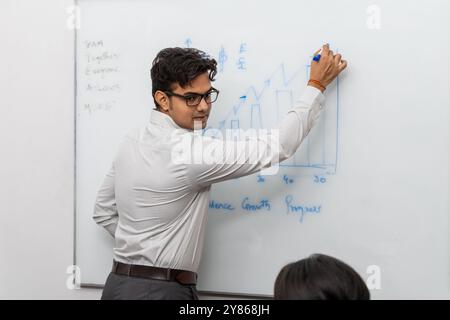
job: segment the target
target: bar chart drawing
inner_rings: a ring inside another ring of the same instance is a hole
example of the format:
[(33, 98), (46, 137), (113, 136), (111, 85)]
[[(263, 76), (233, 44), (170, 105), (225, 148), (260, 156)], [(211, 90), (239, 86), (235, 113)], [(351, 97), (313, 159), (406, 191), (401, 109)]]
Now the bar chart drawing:
[[(236, 99), (236, 103), (227, 108), (227, 112), (210, 127), (223, 131), (230, 129), (269, 129), (276, 128), (278, 123), (295, 104), (300, 95), (309, 74), (309, 65), (304, 65), (297, 69), (288, 78), (285, 63), (281, 63), (269, 77), (261, 82), (260, 86), (250, 86)], [(335, 86), (327, 90), (326, 106), (315, 126), (309, 133), (295, 154), (290, 158), (279, 164), (282, 167), (303, 168), (303, 171), (315, 174), (335, 174), (337, 168), (339, 117), (339, 78)]]

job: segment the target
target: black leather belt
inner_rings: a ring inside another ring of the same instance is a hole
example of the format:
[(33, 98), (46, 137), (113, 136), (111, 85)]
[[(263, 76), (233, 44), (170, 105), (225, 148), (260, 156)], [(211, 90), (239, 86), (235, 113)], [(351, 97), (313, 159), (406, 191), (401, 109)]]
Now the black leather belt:
[(116, 274), (157, 280), (172, 281), (176, 281), (184, 285), (196, 285), (197, 279), (197, 274), (194, 272), (183, 270), (163, 268), (157, 267), (138, 265), (125, 264), (117, 261), (113, 261), (113, 265), (112, 272)]

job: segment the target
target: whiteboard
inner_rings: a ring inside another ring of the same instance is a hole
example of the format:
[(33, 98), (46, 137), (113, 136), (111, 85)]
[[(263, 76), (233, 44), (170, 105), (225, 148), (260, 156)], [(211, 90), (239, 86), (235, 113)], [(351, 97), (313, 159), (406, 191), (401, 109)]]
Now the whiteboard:
[(349, 61), (349, 67), (326, 92), (326, 110), (296, 154), (280, 166), (277, 174), (272, 176), (254, 175), (214, 185), (212, 189), (204, 251), (200, 269), (198, 289), (203, 291), (255, 295), (272, 295), (275, 277), (283, 265), (315, 253), (332, 255), (350, 264), (368, 281), (377, 269), (380, 282), (371, 289), (372, 298), (450, 298), (449, 145), (449, 22), (450, 3), (446, 1), (377, 1), (374, 8), (373, 1), (236, 1), (161, 1), (114, 1), (79, 1), (80, 25), (76, 38), (76, 264), (80, 267), (82, 284), (103, 285), (111, 268), (113, 239), (93, 222), (92, 215), (96, 194), (123, 136), (132, 129), (147, 124), (153, 104), (150, 77), (151, 62), (160, 49), (175, 46), (200, 48), (217, 59), (219, 72), (214, 86), (222, 91), (207, 125), (213, 128), (272, 128), (302, 92), (306, 82), (312, 52), (326, 42)]

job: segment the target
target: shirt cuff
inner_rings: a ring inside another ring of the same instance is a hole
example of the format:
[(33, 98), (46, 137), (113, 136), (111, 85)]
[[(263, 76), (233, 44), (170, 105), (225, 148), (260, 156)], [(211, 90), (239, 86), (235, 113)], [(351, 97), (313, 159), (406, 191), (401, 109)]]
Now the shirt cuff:
[(117, 227), (117, 222), (115, 222), (110, 224), (109, 224), (105, 226), (104, 227), (113, 238), (115, 238), (115, 234)]
[(300, 101), (307, 105), (312, 106), (316, 104), (317, 103), (322, 106), (323, 105), (325, 101), (325, 97), (322, 92), (318, 89), (314, 87), (310, 86), (306, 86), (306, 87), (303, 93), (300, 98)]

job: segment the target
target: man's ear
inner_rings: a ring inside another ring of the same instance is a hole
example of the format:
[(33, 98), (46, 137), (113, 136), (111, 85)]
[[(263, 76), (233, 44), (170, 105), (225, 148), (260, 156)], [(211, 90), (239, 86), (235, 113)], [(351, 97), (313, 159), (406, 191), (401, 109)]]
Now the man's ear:
[(154, 95), (154, 98), (155, 100), (163, 111), (168, 111), (169, 109), (169, 99), (167, 95), (163, 92), (159, 90), (157, 90)]

